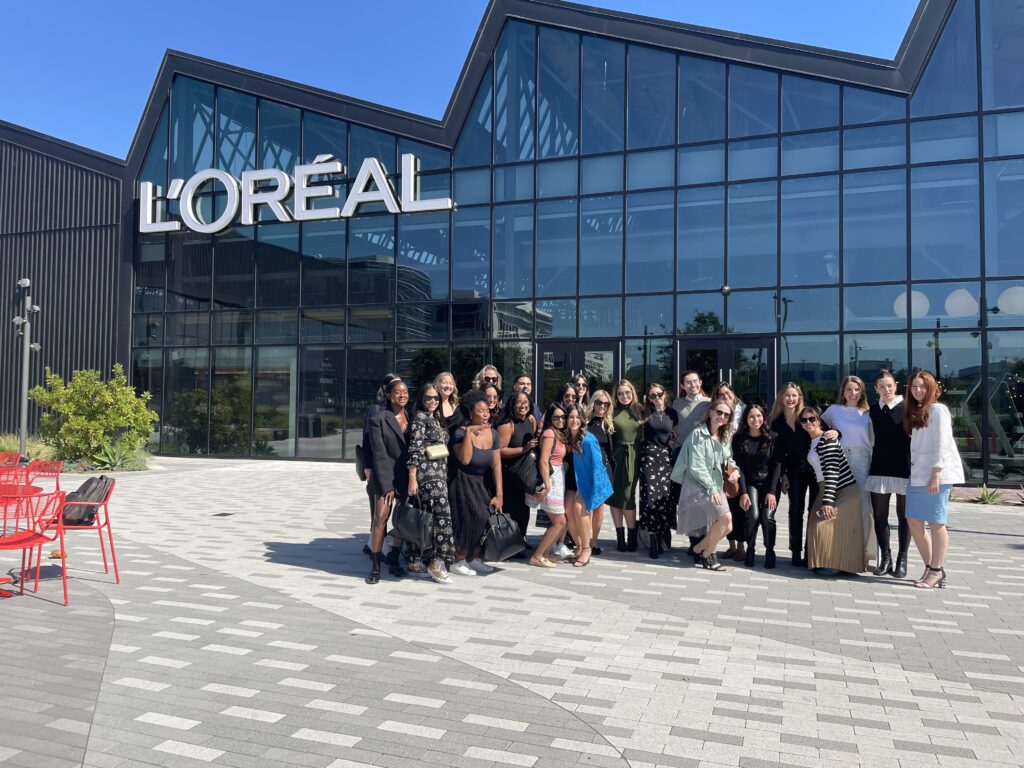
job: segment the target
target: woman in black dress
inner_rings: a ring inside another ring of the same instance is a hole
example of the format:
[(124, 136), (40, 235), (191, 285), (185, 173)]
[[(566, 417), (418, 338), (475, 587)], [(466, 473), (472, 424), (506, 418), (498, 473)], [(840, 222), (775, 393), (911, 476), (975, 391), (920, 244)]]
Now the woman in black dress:
[[(906, 517), (907, 487), (911, 469), (910, 448), (911, 438), (903, 428), (904, 406), (903, 398), (897, 394), (897, 383), (891, 371), (883, 369), (876, 376), (875, 387), (880, 399), (869, 408), (869, 416), (874, 438), (868, 477), (865, 486), (870, 493), (875, 534), (880, 551), (880, 559), (873, 575), (890, 574), (896, 578), (905, 578), (907, 571), (908, 550), (911, 537)], [(889, 522), (889, 505), (891, 495), (896, 495), (896, 507), (898, 526), (898, 553), (894, 564), (891, 552)]]
[[(518, 526), (524, 538), (528, 527), (530, 516), (530, 508), (526, 502), (526, 494), (535, 494), (536, 488), (524, 488), (508, 471), (509, 466), (531, 450), (536, 450), (539, 443), (537, 438), (538, 428), (533, 412), (533, 405), (528, 395), (523, 392), (514, 392), (508, 401), (497, 426), (502, 461), (504, 500), (504, 510)], [(521, 559), (526, 554), (520, 553), (516, 557)]]
[(449, 497), (453, 518), (457, 561), (451, 568), (452, 573), (469, 576), (493, 571), (480, 558), (481, 544), (489, 522), (489, 508), (502, 509), (502, 483), (499, 436), (491, 426), (490, 414), (484, 394), (478, 390), (472, 390), (462, 398), (461, 406), (468, 421), (467, 426), (457, 428), (452, 438), (452, 451), (455, 470), (449, 484)]
[[(385, 389), (386, 407), (371, 417), (369, 427), (369, 442), (373, 456), (374, 468), (368, 483), (376, 498), (375, 511), (371, 536), (371, 572), (366, 578), (366, 583), (375, 584), (379, 582), (383, 543), (387, 523), (396, 498), (406, 496), (408, 481), (408, 446), (407, 442), (409, 422), (405, 409), (409, 399), (408, 387), (401, 379), (394, 379)], [(406, 575), (398, 560), (401, 541), (392, 541), (392, 547), (387, 556), (389, 571), (393, 576), (400, 577)]]
[(659, 382), (648, 385), (643, 429), (643, 445), (640, 462), (639, 496), (640, 504), (640, 527), (649, 534), (649, 556), (655, 559), (671, 546), (671, 529), (674, 515), (671, 505), (670, 475), (672, 467), (671, 457), (675, 446), (674, 431), (678, 421), (678, 415), (674, 409), (666, 408), (666, 390)]
[(408, 496), (418, 496), (422, 507), (432, 514), (432, 547), (411, 558), (410, 569), (416, 571), (425, 570), (436, 582), (444, 584), (452, 583), (446, 569), (454, 560), (453, 524), (448, 499), (447, 455), (431, 459), (427, 450), (437, 446), (448, 446), (449, 436), (440, 414), (440, 394), (434, 386), (428, 383), (420, 387), (409, 437), (408, 482)]
[[(615, 430), (612, 416), (611, 397), (605, 390), (597, 390), (592, 394), (589, 404), (587, 430), (597, 438), (605, 467), (610, 479), (615, 476), (614, 469), (612, 437)], [(601, 555), (602, 551), (598, 543), (599, 536), (603, 521), (604, 512), (607, 505), (603, 504), (592, 512), (592, 532), (591, 549), (593, 555)]]
[(741, 547), (745, 542), (744, 564), (748, 567), (754, 566), (757, 531), (761, 527), (765, 551), (765, 568), (772, 569), (776, 564), (775, 546), (776, 536), (775, 516), (777, 505), (776, 491), (779, 481), (781, 470), (775, 434), (768, 429), (766, 413), (762, 407), (752, 403), (746, 409), (741, 421), (740, 431), (732, 439), (733, 460), (740, 472), (740, 493), (736, 500), (728, 500), (734, 519), (733, 528), (743, 524)]
[(799, 423), (799, 415), (804, 406), (802, 390), (795, 382), (786, 382), (779, 391), (769, 417), (771, 431), (775, 433), (780, 452), (781, 470), (781, 491), (788, 494), (789, 546), (792, 557), (792, 564), (797, 567), (806, 567), (806, 560), (802, 555), (803, 549), (805, 512), (814, 502), (818, 494), (818, 484), (815, 474), (808, 461), (811, 439)]

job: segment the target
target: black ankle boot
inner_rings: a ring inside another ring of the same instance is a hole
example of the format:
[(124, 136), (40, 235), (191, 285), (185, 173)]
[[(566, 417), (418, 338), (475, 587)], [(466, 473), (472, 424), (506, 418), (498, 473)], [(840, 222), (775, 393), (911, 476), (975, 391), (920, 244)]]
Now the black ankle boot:
[(371, 564), (371, 570), (369, 574), (365, 579), (366, 584), (377, 584), (380, 579), (380, 573), (382, 557), (381, 553), (377, 553), (371, 552), (370, 556)]
[(766, 569), (774, 569), (776, 566), (776, 555), (774, 549), (769, 549), (765, 551), (764, 564)]
[(637, 551), (638, 535), (636, 526), (632, 528), (628, 528), (626, 532), (627, 536), (626, 551), (631, 552)]
[(895, 578), (901, 579), (906, 577), (907, 571), (907, 553), (898, 553), (897, 558), (890, 574)]
[(657, 559), (661, 552), (660, 536), (652, 532), (649, 536), (649, 555), (651, 559)]
[(892, 571), (893, 563), (890, 550), (885, 550), (881, 553), (879, 562), (874, 571), (875, 576), (887, 575)]
[(747, 542), (747, 546), (744, 559), (744, 563), (745, 567), (753, 567), (755, 564), (755, 547), (753, 542)]
[(661, 540), (662, 544), (661, 547), (662, 552), (667, 552), (671, 549), (672, 543), (672, 539), (671, 530), (666, 530), (661, 536)]
[(399, 563), (399, 551), (392, 549), (388, 554), (386, 560), (388, 567), (389, 573), (397, 578), (405, 577), (406, 573)]
[(625, 528), (621, 527), (617, 527), (616, 530), (617, 547), (617, 551), (622, 552), (626, 551), (627, 546), (626, 541)]

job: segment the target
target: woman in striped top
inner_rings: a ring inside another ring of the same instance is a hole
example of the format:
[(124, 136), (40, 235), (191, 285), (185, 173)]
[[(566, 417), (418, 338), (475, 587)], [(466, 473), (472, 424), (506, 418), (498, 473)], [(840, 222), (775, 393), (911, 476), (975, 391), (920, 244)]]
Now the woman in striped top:
[(807, 537), (807, 567), (816, 571), (820, 575), (834, 575), (840, 572), (859, 573), (864, 570), (863, 547), (863, 523), (860, 505), (860, 492), (839, 440), (825, 437), (819, 410), (806, 406), (799, 414), (799, 423), (812, 440), (808, 460), (815, 473), (819, 486), (819, 491), (808, 518)]

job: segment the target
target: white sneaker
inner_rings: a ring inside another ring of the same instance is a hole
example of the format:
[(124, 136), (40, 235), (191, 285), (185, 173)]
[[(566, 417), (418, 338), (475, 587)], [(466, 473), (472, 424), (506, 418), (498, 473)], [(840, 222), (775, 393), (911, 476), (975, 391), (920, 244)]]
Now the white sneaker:
[(471, 568), (465, 560), (460, 560), (453, 564), (450, 572), (464, 576), (473, 576), (477, 575), (477, 572)]
[(448, 573), (443, 561), (439, 559), (434, 559), (426, 569), (435, 582), (442, 584), (449, 584), (454, 582)]
[(477, 558), (469, 562), (468, 565), (478, 574), (486, 574), (494, 572), (494, 568), (484, 563), (481, 559)]
[(563, 543), (552, 546), (551, 555), (565, 559), (571, 557), (575, 553)]

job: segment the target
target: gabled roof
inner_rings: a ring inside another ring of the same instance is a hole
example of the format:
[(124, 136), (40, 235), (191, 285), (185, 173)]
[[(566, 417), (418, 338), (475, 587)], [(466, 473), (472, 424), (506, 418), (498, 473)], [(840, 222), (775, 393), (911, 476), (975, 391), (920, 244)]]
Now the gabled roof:
[(179, 73), (288, 104), (448, 148), (453, 148), (507, 19), (513, 18), (690, 53), (907, 95), (913, 92), (956, 0), (921, 0), (895, 59), (888, 60), (602, 9), (556, 0), (490, 0), (444, 114), (440, 121), (272, 76), (171, 50), (166, 52), (127, 158), (127, 179), (137, 175), (174, 76)]
[(5, 141), (114, 178), (121, 179), (125, 169), (125, 161), (81, 146), (4, 121), (0, 120), (0, 141)]

